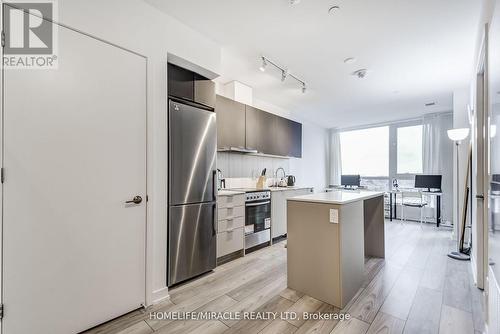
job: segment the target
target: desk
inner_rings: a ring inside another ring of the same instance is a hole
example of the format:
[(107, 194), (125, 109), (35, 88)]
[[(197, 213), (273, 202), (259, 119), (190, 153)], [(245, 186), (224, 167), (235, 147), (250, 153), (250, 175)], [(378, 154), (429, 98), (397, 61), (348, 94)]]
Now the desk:
[(384, 203), (384, 192), (335, 190), (328, 192), (287, 198), (287, 273), (288, 287), (308, 295), (331, 305), (342, 308), (350, 301), (362, 285), (364, 278), (364, 266), (365, 256), (385, 258)]
[[(399, 190), (392, 190), (387, 192), (389, 195), (390, 214), (389, 215), (390, 221), (397, 218), (397, 195), (403, 192)], [(436, 226), (439, 227), (441, 223), (441, 200), (442, 192), (434, 192), (422, 191), (421, 193), (425, 196), (436, 196)], [(412, 189), (407, 189), (410, 191)]]

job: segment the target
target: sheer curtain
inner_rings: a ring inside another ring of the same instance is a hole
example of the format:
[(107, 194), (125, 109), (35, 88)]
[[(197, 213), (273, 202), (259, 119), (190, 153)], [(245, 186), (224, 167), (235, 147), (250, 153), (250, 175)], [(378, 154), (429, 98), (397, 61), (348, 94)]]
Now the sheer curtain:
[(340, 185), (341, 169), (341, 152), (340, 133), (338, 129), (330, 129), (329, 136), (329, 147), (330, 153), (329, 151), (330, 162), (329, 175), (330, 173), (329, 181), (330, 185)]
[[(423, 128), (422, 144), (423, 174), (438, 174), (443, 175), (442, 186), (443, 191), (442, 204), (442, 218), (446, 219), (450, 219), (452, 203), (451, 200), (453, 167), (452, 163), (453, 151), (453, 147), (452, 143), (447, 136), (447, 130), (452, 128), (452, 113), (440, 113), (436, 114), (430, 114), (424, 115), (422, 120)], [(431, 206), (435, 207), (434, 197), (431, 197)]]
[(439, 113), (437, 114), (430, 114), (424, 115), (422, 123), (423, 125), (423, 143), (422, 147), (423, 151), (422, 158), (423, 156), (423, 174), (442, 174), (446, 163), (445, 164), (446, 155), (443, 151), (451, 143), (447, 137), (447, 130), (452, 127), (452, 113)]
[(423, 142), (422, 148), (423, 168), (423, 174), (440, 174), (441, 172), (442, 163), (440, 153), (442, 141), (443, 140), (442, 135), (443, 131), (442, 128), (443, 124), (442, 117), (438, 114), (423, 115), (423, 132), (422, 136)]

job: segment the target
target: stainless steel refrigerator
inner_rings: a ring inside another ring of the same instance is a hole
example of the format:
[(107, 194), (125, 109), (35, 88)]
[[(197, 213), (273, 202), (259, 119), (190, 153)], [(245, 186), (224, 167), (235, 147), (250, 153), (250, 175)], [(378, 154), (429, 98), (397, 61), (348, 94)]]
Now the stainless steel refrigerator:
[(169, 146), (168, 163), (169, 175), (168, 236), (168, 287), (211, 270), (216, 267), (216, 225), (217, 221), (216, 198), (217, 187), (216, 182), (216, 147), (217, 143), (216, 126), (216, 116), (212, 109), (179, 100), (169, 100), (168, 118), (169, 122)]

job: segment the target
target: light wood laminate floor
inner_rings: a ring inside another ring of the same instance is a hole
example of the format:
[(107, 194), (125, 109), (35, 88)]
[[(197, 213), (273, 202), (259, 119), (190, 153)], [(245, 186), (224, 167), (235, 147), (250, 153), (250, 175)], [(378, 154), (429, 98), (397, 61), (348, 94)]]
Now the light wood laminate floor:
[[(335, 333), (364, 334), (383, 333), (388, 334), (403, 333), (480, 334), (484, 329), (482, 292), (473, 285), (469, 262), (461, 262), (450, 259), (445, 255), (453, 248), (449, 229), (437, 229), (432, 225), (426, 225), (422, 228), (417, 223), (386, 221), (386, 259), (367, 259), (365, 263), (365, 282), (353, 300), (342, 311), (313, 298), (286, 288), (286, 250), (284, 241), (218, 267), (212, 272), (198, 279), (170, 290), (170, 301), (142, 310), (135, 311), (86, 332), (94, 334), (125, 334), (224, 333)], [(353, 317), (349, 321), (295, 319), (291, 320), (267, 320), (183, 321), (151, 320), (149, 315), (151, 311), (167, 312), (172, 311), (267, 311), (272, 312), (291, 311), (304, 312), (347, 312)]]

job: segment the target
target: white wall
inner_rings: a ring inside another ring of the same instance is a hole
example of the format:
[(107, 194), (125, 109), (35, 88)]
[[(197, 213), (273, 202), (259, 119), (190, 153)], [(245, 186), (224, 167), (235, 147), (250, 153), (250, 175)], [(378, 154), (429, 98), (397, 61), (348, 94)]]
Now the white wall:
[(166, 248), (167, 244), (166, 211), (166, 155), (167, 151), (166, 132), (166, 109), (167, 93), (166, 74), (167, 54), (172, 53), (217, 74), (220, 69), (221, 50), (217, 44), (171, 17), (157, 10), (141, 0), (65, 0), (58, 1), (59, 17), (56, 21), (73, 28), (137, 52), (148, 57), (148, 143), (148, 190), (150, 199), (148, 213), (148, 274), (146, 299), (148, 304), (168, 295), (166, 287)]
[(303, 130), (302, 157), (301, 159), (292, 158), (290, 161), (290, 173), (296, 176), (298, 185), (314, 187), (314, 192), (322, 192), (328, 185), (328, 159), (327, 152), (328, 130), (312, 123), (304, 122), (302, 130)]

